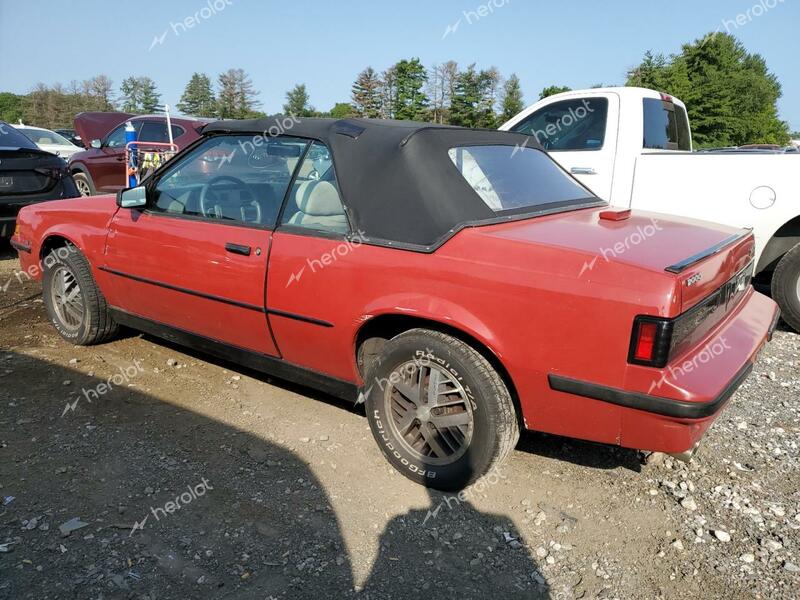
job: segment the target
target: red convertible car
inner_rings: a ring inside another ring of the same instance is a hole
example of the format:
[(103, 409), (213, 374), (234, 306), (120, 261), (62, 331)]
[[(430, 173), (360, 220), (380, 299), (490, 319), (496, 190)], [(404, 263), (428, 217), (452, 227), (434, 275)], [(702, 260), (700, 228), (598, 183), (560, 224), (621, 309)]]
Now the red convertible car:
[(553, 162), (534, 139), (520, 134), (387, 121), (306, 119), (282, 129), (273, 120), (221, 121), (205, 126), (201, 138), (156, 171), (144, 185), (107, 196), (52, 202), (22, 209), (13, 243), (26, 270), (42, 274), (45, 309), (63, 338), (80, 345), (108, 341), (121, 325), (137, 329), (351, 400), (363, 400), (374, 438), (392, 465), (413, 480), (438, 489), (457, 490), (497, 467), (515, 445), (521, 428), (672, 454), (690, 453), (748, 373), (779, 318), (776, 304), (750, 287), (754, 239), (750, 232), (679, 218), (611, 209)]

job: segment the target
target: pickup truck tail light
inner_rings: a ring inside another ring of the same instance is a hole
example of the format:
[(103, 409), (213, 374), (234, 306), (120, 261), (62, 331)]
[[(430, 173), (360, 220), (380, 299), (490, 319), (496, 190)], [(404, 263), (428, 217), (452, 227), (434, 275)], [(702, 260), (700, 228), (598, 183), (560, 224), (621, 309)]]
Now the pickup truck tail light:
[(672, 320), (646, 316), (638, 316), (634, 321), (632, 336), (628, 359), (630, 363), (660, 368), (664, 367), (668, 363), (671, 345), (674, 322)]

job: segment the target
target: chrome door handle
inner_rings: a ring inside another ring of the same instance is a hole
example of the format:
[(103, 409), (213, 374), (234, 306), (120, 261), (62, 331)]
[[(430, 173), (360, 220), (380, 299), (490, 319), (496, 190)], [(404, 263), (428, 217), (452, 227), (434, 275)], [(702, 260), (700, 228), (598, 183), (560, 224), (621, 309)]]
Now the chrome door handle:
[(588, 167), (573, 167), (570, 169), (570, 173), (576, 175), (594, 175), (598, 173), (594, 168)]

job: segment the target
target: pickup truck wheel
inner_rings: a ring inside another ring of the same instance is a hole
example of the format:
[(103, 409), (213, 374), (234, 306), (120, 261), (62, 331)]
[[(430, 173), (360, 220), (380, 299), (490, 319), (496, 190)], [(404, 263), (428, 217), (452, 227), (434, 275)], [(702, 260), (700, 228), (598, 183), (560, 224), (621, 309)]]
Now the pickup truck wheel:
[(77, 172), (73, 174), (73, 178), (75, 182), (76, 187), (79, 192), (81, 196), (92, 196), (94, 193), (94, 191), (88, 177), (82, 172)]
[(91, 268), (85, 257), (72, 244), (54, 249), (43, 260), (43, 299), (49, 318), (62, 338), (76, 345), (90, 345), (100, 343), (109, 339), (117, 333), (118, 327), (111, 317), (104, 297), (97, 286), (91, 274)]
[(519, 436), (519, 428), (512, 399), (502, 379), (487, 360), (473, 348), (457, 338), (432, 330), (414, 329), (389, 340), (365, 377), (366, 410), (373, 435), (390, 463), (406, 477), (427, 487), (448, 491), (459, 490), (495, 470), (515, 446)]
[(772, 280), (771, 289), (773, 298), (781, 308), (783, 318), (787, 324), (797, 332), (800, 332), (800, 243), (783, 256), (776, 268)]

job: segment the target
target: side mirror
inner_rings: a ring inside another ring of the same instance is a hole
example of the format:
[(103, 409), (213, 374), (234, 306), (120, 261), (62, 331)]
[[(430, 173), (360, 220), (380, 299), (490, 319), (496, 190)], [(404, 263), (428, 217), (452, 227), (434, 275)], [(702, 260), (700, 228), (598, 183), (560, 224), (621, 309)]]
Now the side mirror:
[(90, 143), (91, 148), (98, 149), (102, 147), (102, 143), (100, 139), (92, 139)]
[(145, 206), (147, 201), (145, 185), (123, 190), (117, 193), (117, 205), (123, 208), (132, 208)]

